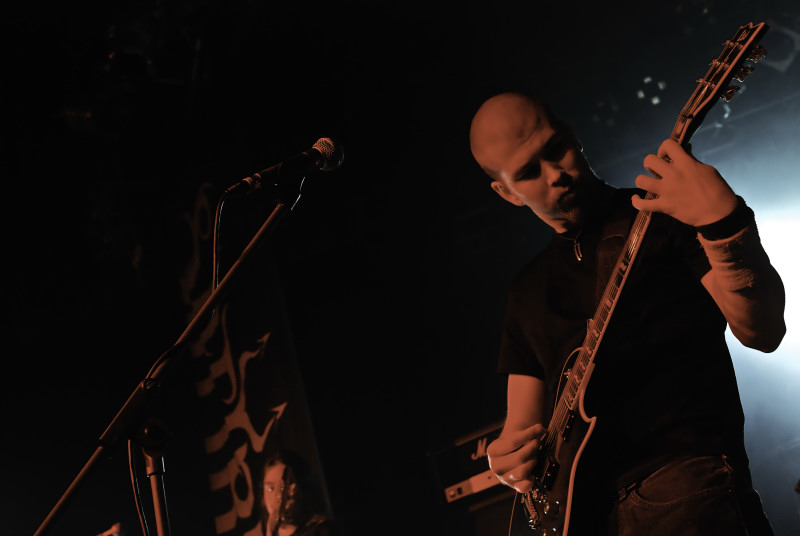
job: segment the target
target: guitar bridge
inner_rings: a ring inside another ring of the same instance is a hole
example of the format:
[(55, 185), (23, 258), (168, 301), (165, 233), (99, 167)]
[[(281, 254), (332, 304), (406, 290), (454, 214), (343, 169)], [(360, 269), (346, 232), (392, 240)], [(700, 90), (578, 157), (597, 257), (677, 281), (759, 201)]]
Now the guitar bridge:
[(560, 514), (560, 505), (559, 501), (549, 501), (547, 493), (538, 488), (536, 488), (522, 495), (522, 500), (528, 512), (528, 527), (533, 530), (536, 535), (544, 534), (544, 524), (551, 526)]
[(536, 530), (540, 529), (541, 525), (541, 520), (537, 509), (534, 505), (534, 495), (538, 493), (538, 490), (533, 490), (523, 494), (521, 502), (524, 504), (528, 513), (528, 524), (531, 529)]

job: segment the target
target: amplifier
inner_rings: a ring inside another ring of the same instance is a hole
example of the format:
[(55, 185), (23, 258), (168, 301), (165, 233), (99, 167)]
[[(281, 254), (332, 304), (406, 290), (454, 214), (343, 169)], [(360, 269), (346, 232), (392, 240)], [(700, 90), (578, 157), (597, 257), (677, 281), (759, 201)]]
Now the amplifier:
[(489, 443), (499, 436), (503, 422), (491, 425), (458, 439), (450, 446), (432, 455), (433, 464), (437, 479), (442, 490), (446, 501), (450, 503), (501, 484), (489, 468), (486, 448)]

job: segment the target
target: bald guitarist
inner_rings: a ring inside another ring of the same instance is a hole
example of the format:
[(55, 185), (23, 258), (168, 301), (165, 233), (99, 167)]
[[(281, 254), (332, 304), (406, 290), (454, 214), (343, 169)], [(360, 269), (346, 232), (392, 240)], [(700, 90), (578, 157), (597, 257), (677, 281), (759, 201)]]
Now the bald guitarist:
[[(470, 144), (473, 157), (489, 177), (492, 189), (511, 205), (530, 210), (554, 230), (550, 243), (517, 275), (510, 290), (498, 370), (508, 375), (507, 416), (501, 436), (486, 448), (492, 470), (504, 484), (517, 490), (534, 506), (532, 523), (542, 533), (640, 535), (768, 535), (773, 534), (751, 481), (743, 437), (743, 413), (731, 359), (725, 340), (726, 326), (744, 345), (765, 352), (775, 351), (785, 334), (783, 285), (761, 244), (753, 213), (713, 167), (699, 162), (670, 138), (642, 162), (649, 173), (637, 176), (635, 189), (615, 189), (597, 177), (586, 160), (577, 135), (535, 96), (512, 92), (495, 95), (482, 104), (471, 121)], [(576, 352), (593, 326), (586, 323), (606, 300), (602, 290), (640, 211), (652, 212), (648, 233), (620, 296), (614, 296), (614, 312), (588, 370), (580, 370), (582, 381), (571, 389), (572, 411), (565, 415), (563, 430), (548, 430), (556, 395), (572, 372)], [(544, 479), (553, 488), (551, 496), (535, 504), (540, 495), (532, 492)], [(543, 456), (544, 444), (553, 448)]]

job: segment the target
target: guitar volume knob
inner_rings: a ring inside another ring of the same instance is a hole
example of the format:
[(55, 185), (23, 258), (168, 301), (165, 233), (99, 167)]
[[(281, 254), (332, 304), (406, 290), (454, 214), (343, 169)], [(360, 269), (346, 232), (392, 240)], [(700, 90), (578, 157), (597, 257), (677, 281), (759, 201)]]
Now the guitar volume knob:
[(558, 515), (560, 509), (559, 507), (560, 505), (558, 501), (551, 502), (547, 501), (544, 505), (543, 510), (544, 515)]

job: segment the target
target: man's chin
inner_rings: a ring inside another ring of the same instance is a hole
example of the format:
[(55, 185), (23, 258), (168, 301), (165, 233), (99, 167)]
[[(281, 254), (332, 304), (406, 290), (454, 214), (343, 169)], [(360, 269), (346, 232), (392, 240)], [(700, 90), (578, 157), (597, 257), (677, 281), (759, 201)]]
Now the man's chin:
[(559, 198), (558, 203), (558, 207), (561, 212), (566, 215), (569, 215), (576, 212), (580, 212), (585, 203), (586, 197), (576, 190), (573, 190)]
[(578, 228), (582, 222), (582, 211), (575, 209), (568, 212), (561, 212), (559, 216), (553, 219), (553, 227), (557, 229), (558, 232), (566, 232)]

